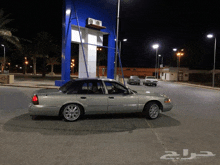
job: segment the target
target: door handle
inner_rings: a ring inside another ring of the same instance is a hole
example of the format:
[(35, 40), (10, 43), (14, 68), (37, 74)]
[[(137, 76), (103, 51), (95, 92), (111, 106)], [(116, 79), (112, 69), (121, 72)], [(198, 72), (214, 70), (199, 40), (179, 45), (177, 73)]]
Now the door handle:
[(81, 97), (81, 99), (86, 99), (86, 97)]
[(109, 97), (109, 99), (114, 99), (114, 97)]

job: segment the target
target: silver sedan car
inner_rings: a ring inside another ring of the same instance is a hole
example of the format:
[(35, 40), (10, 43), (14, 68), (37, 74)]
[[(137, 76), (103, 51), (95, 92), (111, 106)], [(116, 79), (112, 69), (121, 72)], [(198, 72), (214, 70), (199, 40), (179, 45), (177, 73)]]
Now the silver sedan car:
[(143, 85), (148, 85), (157, 86), (158, 80), (153, 76), (146, 76), (143, 82)]
[(75, 121), (85, 114), (92, 114), (115, 113), (121, 113), (142, 112), (150, 119), (156, 119), (161, 111), (164, 112), (171, 110), (173, 106), (170, 99), (167, 96), (154, 93), (150, 93), (140, 94), (126, 87), (119, 82), (111, 79), (101, 79), (96, 78), (92, 79), (77, 79), (69, 81), (58, 89), (43, 89), (36, 91), (29, 106), (29, 112), (32, 117), (39, 116), (61, 116), (66, 121)]

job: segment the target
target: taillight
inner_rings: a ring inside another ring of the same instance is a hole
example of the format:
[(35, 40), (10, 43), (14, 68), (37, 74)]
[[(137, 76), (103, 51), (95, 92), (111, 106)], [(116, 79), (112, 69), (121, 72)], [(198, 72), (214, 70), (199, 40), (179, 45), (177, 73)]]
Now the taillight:
[(38, 105), (39, 104), (37, 95), (35, 95), (32, 97), (32, 101), (34, 105)]

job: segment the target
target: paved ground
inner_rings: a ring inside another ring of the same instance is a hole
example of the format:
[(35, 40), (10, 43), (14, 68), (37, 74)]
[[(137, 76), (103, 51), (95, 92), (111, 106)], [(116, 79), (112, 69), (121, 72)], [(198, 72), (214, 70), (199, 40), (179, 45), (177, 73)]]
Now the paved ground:
[[(27, 111), (31, 95), (36, 88), (54, 87), (54, 81), (57, 77), (50, 77), (45, 80), (38, 78), (21, 78), (15, 79), (14, 87), (4, 86), (0, 86), (0, 164), (3, 165), (33, 165), (43, 164), (52, 165), (143, 165), (151, 164), (155, 165), (174, 164), (199, 164), (218, 165), (220, 158), (220, 152), (218, 144), (220, 144), (220, 118), (219, 104), (220, 96), (217, 88), (211, 89), (204, 87), (191, 85), (186, 83), (180, 84), (181, 83), (159, 82), (158, 87), (129, 85), (130, 88), (142, 93), (146, 91), (165, 93), (173, 100), (174, 107), (170, 112), (164, 113), (156, 120), (146, 120), (144, 116), (140, 114), (102, 115), (93, 115), (85, 116), (83, 119), (73, 123), (64, 122), (58, 118), (54, 117), (38, 117), (37, 120), (32, 121)], [(208, 151), (216, 155), (211, 156), (200, 151)], [(28, 87), (17, 87), (16, 85), (22, 84)]]

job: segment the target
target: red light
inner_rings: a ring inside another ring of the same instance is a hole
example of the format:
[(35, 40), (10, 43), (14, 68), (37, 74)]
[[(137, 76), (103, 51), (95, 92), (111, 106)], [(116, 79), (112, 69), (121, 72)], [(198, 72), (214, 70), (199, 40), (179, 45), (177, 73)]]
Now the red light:
[(34, 95), (32, 98), (33, 105), (34, 103), (35, 105), (40, 103), (38, 103), (38, 99), (37, 95)]

